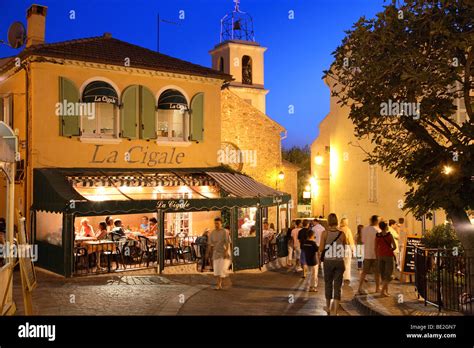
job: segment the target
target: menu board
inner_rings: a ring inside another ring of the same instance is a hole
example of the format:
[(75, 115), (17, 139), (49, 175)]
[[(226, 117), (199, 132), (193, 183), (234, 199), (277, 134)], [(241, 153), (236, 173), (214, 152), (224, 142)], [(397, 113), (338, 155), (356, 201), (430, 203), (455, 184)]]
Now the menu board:
[(402, 273), (411, 274), (415, 274), (415, 248), (421, 246), (421, 237), (412, 235), (413, 236), (407, 236), (405, 244), (404, 252), (402, 260)]

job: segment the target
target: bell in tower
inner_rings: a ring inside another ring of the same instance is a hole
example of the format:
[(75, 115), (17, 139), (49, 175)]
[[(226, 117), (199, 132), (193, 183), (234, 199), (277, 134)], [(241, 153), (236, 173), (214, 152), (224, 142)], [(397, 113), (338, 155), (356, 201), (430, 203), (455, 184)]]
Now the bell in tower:
[(264, 88), (264, 53), (266, 49), (256, 42), (255, 39), (252, 17), (247, 13), (240, 10), (240, 0), (233, 0), (235, 5), (233, 11), (224, 16), (221, 20), (220, 43), (215, 46), (210, 52), (212, 59), (212, 67), (217, 70), (224, 72), (233, 76), (234, 80), (230, 82), (228, 88), (244, 100), (264, 113), (266, 112), (266, 95), (269, 91)]
[(235, 6), (233, 11), (222, 18), (221, 23), (221, 37), (220, 42), (231, 40), (255, 41), (253, 26), (253, 21), (252, 17), (248, 14), (241, 11), (239, 7), (240, 3), (240, 0), (234, 0)]

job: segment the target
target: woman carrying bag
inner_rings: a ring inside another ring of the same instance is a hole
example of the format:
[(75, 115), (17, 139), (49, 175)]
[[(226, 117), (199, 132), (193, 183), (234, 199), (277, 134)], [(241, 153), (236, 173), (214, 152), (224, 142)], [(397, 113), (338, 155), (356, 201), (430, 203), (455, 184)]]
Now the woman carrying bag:
[(324, 309), (330, 316), (332, 311), (336, 316), (337, 314), (340, 300), (341, 300), (341, 290), (343, 279), (344, 269), (345, 271), (344, 259), (346, 240), (345, 234), (337, 228), (338, 226), (338, 219), (335, 213), (331, 213), (328, 217), (328, 222), (329, 228), (322, 233), (320, 246), (323, 246), (321, 256), (321, 262), (324, 262), (324, 273), (325, 289), (326, 305)]

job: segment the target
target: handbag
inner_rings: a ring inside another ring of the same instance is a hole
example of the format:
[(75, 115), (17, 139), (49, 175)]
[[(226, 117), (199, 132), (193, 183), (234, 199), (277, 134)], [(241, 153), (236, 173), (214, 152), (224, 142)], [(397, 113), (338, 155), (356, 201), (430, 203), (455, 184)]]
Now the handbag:
[(320, 257), (320, 262), (324, 262), (326, 252), (330, 249), (333, 244), (338, 240), (342, 233), (340, 230), (339, 233), (335, 239), (329, 244), (326, 245), (324, 250)]

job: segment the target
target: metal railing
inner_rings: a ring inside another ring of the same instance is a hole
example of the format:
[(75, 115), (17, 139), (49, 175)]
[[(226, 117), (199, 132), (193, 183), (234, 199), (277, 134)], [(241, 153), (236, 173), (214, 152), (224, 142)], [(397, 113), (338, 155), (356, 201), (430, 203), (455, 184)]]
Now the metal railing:
[(474, 289), (472, 281), (474, 269), (474, 257), (468, 257), (463, 253), (451, 250), (441, 249), (415, 248), (415, 284), (418, 293), (425, 301), (425, 305), (429, 303), (438, 307), (440, 312), (442, 309), (456, 311), (469, 315), (474, 315)]

